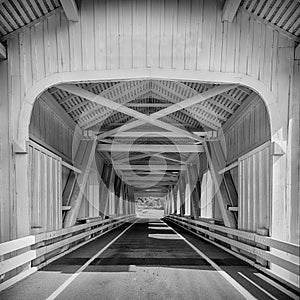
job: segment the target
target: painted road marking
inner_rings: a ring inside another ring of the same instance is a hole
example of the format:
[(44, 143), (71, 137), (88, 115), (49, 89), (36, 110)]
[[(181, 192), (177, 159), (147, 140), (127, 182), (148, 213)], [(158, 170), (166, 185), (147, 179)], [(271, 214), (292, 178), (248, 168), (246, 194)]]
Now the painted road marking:
[(234, 279), (221, 268), (201, 251), (185, 238), (175, 230), (163, 221), (170, 229), (174, 232), (183, 240), (194, 250), (212, 266), (216, 271), (234, 287), (244, 298), (248, 300), (252, 300), (257, 299), (248, 291)]
[(240, 272), (237, 273), (248, 281), (253, 285), (259, 289), (267, 295), (272, 299), (277, 300), (277, 298), (275, 297), (267, 291), (261, 287), (253, 281)]
[(46, 300), (52, 300), (54, 299), (62, 293), (77, 277), (82, 272), (100, 255), (117, 240), (127, 231), (139, 220), (137, 219), (128, 227), (123, 231), (115, 238), (110, 242), (103, 248), (99, 251), (82, 266), (67, 280), (49, 296)]

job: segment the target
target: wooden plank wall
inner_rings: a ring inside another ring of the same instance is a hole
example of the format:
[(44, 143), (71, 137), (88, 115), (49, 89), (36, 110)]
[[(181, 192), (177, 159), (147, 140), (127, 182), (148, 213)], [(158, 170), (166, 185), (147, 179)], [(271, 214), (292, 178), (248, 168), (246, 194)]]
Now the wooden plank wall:
[(213, 218), (214, 216), (214, 198), (215, 192), (214, 185), (212, 180), (211, 173), (209, 169), (204, 172), (201, 183), (201, 189), (200, 212), (200, 216), (204, 218)]
[[(211, 71), (237, 73), (249, 75), (262, 81), (272, 91), (280, 91), (282, 98), (287, 98), (288, 90), (280, 89), (281, 85), (278, 81), (278, 76), (289, 70), (295, 42), (272, 28), (239, 11), (236, 18), (231, 23), (221, 21), (222, 9), (222, 1), (191, 0), (169, 1), (146, 0), (136, 1), (105, 1), (87, 0), (81, 2), (81, 17), (80, 22), (68, 22), (63, 13), (56, 14), (16, 36), (8, 41), (8, 52), (11, 59), (10, 73), (16, 75), (11, 82), (16, 88), (13, 97), (20, 99), (33, 84), (44, 77), (60, 72), (96, 70), (109, 70), (147, 68)], [(279, 46), (286, 47), (283, 54), (277, 50)], [(279, 56), (284, 55), (284, 59), (279, 60)]]
[(239, 158), (239, 163), (238, 168), (239, 172), (239, 195), (238, 228), (242, 230), (255, 232), (259, 228), (263, 228), (270, 229), (271, 185), (270, 186), (271, 173), (271, 163), (270, 142), (268, 142)]
[(0, 185), (1, 189), (0, 196), (0, 243), (16, 238), (16, 233), (15, 222), (16, 222), (13, 202), (12, 197), (12, 179), (11, 175), (12, 161), (11, 157), (12, 155), (12, 148), (10, 143), (12, 130), (11, 126), (8, 125), (10, 117), (9, 114), (10, 107), (8, 99), (8, 80), (7, 75), (8, 65), (8, 61), (0, 61), (0, 131)]
[(278, 96), (278, 104), (282, 112), (280, 120), (276, 120), (277, 128), (284, 128), (283, 136), (287, 127), (288, 113), (286, 104), (289, 98), (290, 75), (294, 52), (295, 41), (282, 34), (273, 28), (239, 11), (232, 23), (221, 21), (222, 3), (218, 1), (194, 0), (164, 1), (150, 0), (133, 1), (105, 1), (88, 0), (81, 1), (80, 22), (68, 22), (63, 13), (56, 14), (24, 31), (7, 41), (9, 57), (8, 69), (9, 83), (10, 121), (12, 125), (12, 138), (17, 138), (17, 130), (22, 100), (31, 87), (45, 77), (62, 72), (105, 70), (125, 70), (129, 77), (132, 70), (147, 69), (174, 71), (228, 72), (232, 73), (249, 75), (263, 83)]
[(105, 210), (108, 199), (107, 194), (103, 193), (103, 197), (100, 196), (102, 190), (107, 188), (101, 176), (102, 173), (107, 171), (107, 166), (104, 165), (104, 161), (102, 157), (98, 154), (96, 154), (95, 159), (93, 163), (89, 174), (87, 183), (81, 205), (79, 213), (78, 218), (83, 218), (103, 216), (105, 214)]
[(62, 201), (61, 172), (61, 158), (40, 146), (32, 142), (30, 142), (28, 146), (29, 160), (29, 198), (31, 202), (31, 225), (32, 233), (43, 232), (49, 231), (62, 228)]
[[(35, 102), (32, 113), (31, 120), (29, 128), (29, 132), (31, 139), (41, 144), (45, 147), (63, 157), (70, 162), (71, 162), (75, 155), (75, 153), (71, 153), (76, 150), (76, 146), (79, 138), (77, 134), (75, 134), (75, 123), (72, 127), (51, 108), (42, 98)], [(54, 99), (51, 100), (55, 101)]]
[(243, 112), (233, 114), (231, 118), (224, 124), (223, 129), (226, 144), (225, 155), (227, 159), (227, 164), (229, 164), (236, 160), (243, 155), (262, 144), (271, 139), (270, 124), (268, 113), (265, 105), (262, 100), (258, 97), (256, 97), (255, 100), (250, 103)]

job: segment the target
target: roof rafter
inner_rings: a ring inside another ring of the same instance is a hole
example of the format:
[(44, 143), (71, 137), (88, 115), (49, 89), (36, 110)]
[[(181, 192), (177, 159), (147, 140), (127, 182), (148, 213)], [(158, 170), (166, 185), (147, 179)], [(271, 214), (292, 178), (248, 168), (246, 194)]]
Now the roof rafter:
[(232, 22), (239, 8), (241, 1), (242, 0), (226, 0), (226, 2), (224, 3), (222, 15), (222, 21), (227, 21)]
[(105, 151), (114, 152), (131, 152), (129, 151), (136, 152), (181, 152), (203, 152), (203, 147), (200, 145), (196, 145), (192, 144), (188, 145), (187, 144), (183, 145), (176, 144), (178, 145), (171, 144), (167, 145), (161, 144), (112, 144), (114, 145), (108, 144), (99, 144), (97, 148), (97, 150), (101, 152)]
[[(126, 125), (135, 127), (139, 122), (139, 125), (146, 123), (151, 123), (166, 130), (171, 131), (184, 133), (188, 136), (198, 141), (202, 141), (203, 139), (197, 136), (182, 129), (166, 123), (161, 121), (157, 120), (157, 118), (152, 118), (149, 116), (127, 107), (119, 104), (113, 101), (85, 90), (85, 89), (80, 88), (70, 84), (63, 84), (58, 86), (58, 88), (87, 99), (91, 101), (118, 111), (131, 116), (138, 119), (138, 121), (134, 121)], [(117, 130), (121, 130), (118, 127)], [(136, 123), (133, 125), (131, 124)]]
[(5, 60), (7, 57), (6, 49), (4, 45), (1, 43), (0, 44), (0, 60)]
[(79, 20), (79, 13), (77, 5), (75, 1), (76, 0), (60, 0), (61, 3), (64, 11), (68, 20), (78, 22)]

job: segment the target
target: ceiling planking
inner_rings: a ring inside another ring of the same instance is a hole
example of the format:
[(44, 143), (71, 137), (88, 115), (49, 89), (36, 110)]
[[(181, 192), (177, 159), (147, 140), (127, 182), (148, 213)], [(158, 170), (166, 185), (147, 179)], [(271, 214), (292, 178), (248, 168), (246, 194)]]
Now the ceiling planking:
[(300, 1), (296, 0), (242, 0), (240, 6), (244, 10), (272, 24), (294, 36), (299, 37), (300, 35)]
[[(216, 85), (191, 82), (182, 82), (162, 80), (134, 80), (136, 81), (108, 82), (104, 82), (84, 84), (79, 84), (76, 86), (108, 99), (112, 100), (121, 105), (124, 105), (144, 114), (149, 115), (164, 108), (168, 105), (177, 104), (186, 99), (194, 96), (213, 88)], [(242, 88), (237, 87), (229, 91), (208, 99), (200, 103), (175, 112), (161, 118), (164, 122), (192, 128), (200, 128), (205, 127), (211, 130), (216, 130), (222, 126), (226, 121), (247, 97), (251, 91), (246, 88)], [(50, 93), (78, 125), (84, 129), (97, 128), (102, 131), (125, 124), (133, 118), (122, 113), (97, 104), (54, 87), (50, 89)], [(153, 102), (157, 105), (152, 106)]]
[(51, 14), (57, 12), (61, 10), (61, 5), (59, 0), (5, 0), (0, 2), (0, 41), (6, 40), (8, 38), (14, 33), (22, 28), (32, 24), (36, 24), (36, 22), (39, 22), (46, 18)]

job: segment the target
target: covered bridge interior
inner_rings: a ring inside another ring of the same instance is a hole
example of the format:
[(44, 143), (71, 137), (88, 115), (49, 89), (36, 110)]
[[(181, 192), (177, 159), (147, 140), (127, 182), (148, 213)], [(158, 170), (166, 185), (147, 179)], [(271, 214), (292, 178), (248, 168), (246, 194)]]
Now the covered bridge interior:
[(165, 219), (176, 224), (213, 243), (250, 264), (290, 289), (299, 293), (299, 256), (300, 172), (299, 162), (300, 68), (300, 2), (296, 0), (188, 1), (147, 1), (1, 0), (0, 5), (0, 143), (1, 184), (0, 207), (0, 290), (6, 289), (30, 274), (103, 234), (136, 219), (136, 198), (152, 196), (163, 198)]

